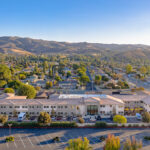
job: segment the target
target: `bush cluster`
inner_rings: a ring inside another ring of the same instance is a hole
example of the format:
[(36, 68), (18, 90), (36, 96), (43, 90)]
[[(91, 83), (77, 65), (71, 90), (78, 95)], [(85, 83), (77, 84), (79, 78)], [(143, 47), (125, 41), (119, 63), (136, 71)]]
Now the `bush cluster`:
[(95, 127), (102, 128), (103, 128), (107, 127), (107, 123), (105, 122), (100, 121), (95, 123)]
[(6, 137), (6, 142), (9, 142), (14, 141), (14, 137), (12, 136), (8, 137)]
[(69, 127), (74, 128), (72, 127), (77, 127), (77, 126), (76, 122), (69, 122), (65, 121), (67, 122), (52, 122), (50, 125), (50, 127)]

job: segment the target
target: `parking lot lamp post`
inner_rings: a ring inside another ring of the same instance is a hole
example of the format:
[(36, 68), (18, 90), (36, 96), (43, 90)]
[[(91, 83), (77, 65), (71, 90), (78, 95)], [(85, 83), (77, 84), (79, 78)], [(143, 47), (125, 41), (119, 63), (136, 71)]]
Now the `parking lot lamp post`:
[(9, 135), (11, 135), (11, 128), (12, 124), (8, 124), (9, 128)]

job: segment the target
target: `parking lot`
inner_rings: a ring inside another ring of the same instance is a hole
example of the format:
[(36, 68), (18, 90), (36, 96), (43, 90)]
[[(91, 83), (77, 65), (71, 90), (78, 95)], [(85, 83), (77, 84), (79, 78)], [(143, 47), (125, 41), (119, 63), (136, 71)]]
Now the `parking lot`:
[[(90, 140), (90, 144), (93, 148), (95, 150), (102, 150), (104, 143), (105, 142), (100, 141), (99, 137), (102, 136), (106, 136), (110, 133), (120, 137), (121, 141), (122, 142), (123, 142), (125, 138), (130, 137), (134, 135), (137, 139), (141, 139), (143, 142), (144, 150), (149, 150), (150, 148), (150, 142), (148, 141), (144, 141), (143, 138), (146, 135), (150, 135), (150, 130), (148, 129), (111, 129), (107, 130), (103, 129), (12, 129), (11, 131), (11, 135), (15, 137), (15, 142), (5, 143), (5, 137), (9, 135), (9, 130), (7, 129), (0, 129), (0, 150), (22, 150), (26, 149), (31, 150), (37, 149), (35, 150), (60, 150), (64, 149), (67, 145), (68, 140), (80, 137), (86, 137)], [(52, 139), (57, 136), (60, 137), (60, 142), (53, 142)]]

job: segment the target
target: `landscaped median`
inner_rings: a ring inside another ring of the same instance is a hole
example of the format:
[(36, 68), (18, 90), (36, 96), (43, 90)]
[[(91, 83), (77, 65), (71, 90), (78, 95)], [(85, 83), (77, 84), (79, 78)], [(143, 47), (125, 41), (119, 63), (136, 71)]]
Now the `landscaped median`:
[(10, 126), (7, 124), (11, 124), (11, 127), (14, 128), (150, 128), (150, 124), (148, 123), (127, 123), (123, 124), (119, 123), (108, 123), (101, 121), (99, 121), (95, 123), (80, 123), (65, 121), (67, 122), (51, 122), (51, 123), (46, 125), (40, 124), (36, 122), (21, 122), (10, 121), (6, 122), (3, 126), (0, 127), (3, 128), (7, 128)]
[(12, 124), (11, 127), (14, 128), (72, 128), (77, 127), (77, 126), (76, 122), (66, 122), (68, 121), (64, 122), (52, 122), (49, 124), (45, 124), (47, 125), (40, 124), (37, 122), (21, 122), (10, 121), (6, 122), (3, 126), (4, 127), (8, 127), (8, 124)]

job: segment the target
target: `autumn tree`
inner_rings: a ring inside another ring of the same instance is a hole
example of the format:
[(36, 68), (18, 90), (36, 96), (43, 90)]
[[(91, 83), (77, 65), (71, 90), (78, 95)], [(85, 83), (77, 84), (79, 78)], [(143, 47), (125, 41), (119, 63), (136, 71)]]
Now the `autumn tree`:
[(104, 147), (104, 150), (119, 150), (120, 148), (120, 138), (119, 137), (115, 137), (114, 135), (109, 134), (107, 139), (106, 140)]
[(126, 67), (126, 72), (127, 74), (131, 73), (133, 68), (132, 67), (129, 63)]
[(83, 140), (81, 138), (73, 139), (69, 140), (68, 144), (70, 145), (64, 149), (67, 150), (92, 150), (92, 149), (89, 144), (89, 141), (85, 136)]
[(116, 123), (127, 123), (127, 120), (124, 116), (120, 115), (116, 115), (113, 117), (113, 121)]
[(132, 138), (133, 139), (127, 138), (123, 145), (123, 150), (140, 150), (142, 147), (142, 141), (137, 141), (133, 135)]
[(51, 119), (50, 115), (46, 112), (41, 112), (38, 118), (38, 123), (41, 124), (45, 125), (51, 123)]

